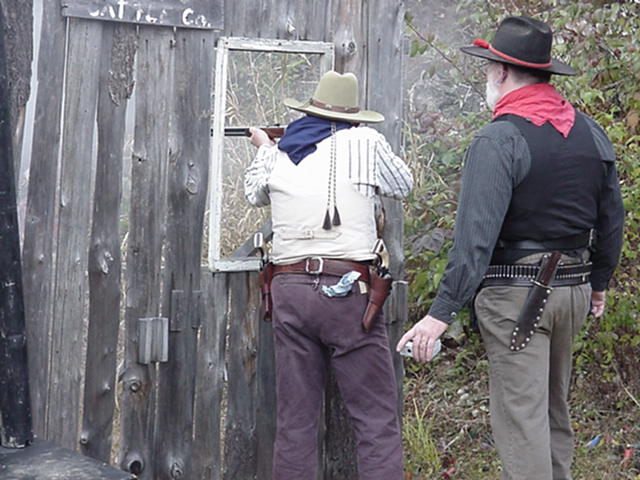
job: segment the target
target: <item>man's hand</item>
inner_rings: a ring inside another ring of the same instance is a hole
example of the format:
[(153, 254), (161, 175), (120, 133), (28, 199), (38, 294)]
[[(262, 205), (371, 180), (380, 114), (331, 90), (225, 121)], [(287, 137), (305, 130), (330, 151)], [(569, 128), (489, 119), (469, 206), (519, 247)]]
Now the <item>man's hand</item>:
[(249, 130), (251, 134), (250, 141), (254, 146), (259, 147), (263, 145), (271, 146), (275, 144), (269, 137), (266, 132), (259, 128), (251, 127)]
[(605, 291), (593, 291), (591, 295), (591, 312), (595, 318), (599, 318), (603, 315), (605, 306)]
[(398, 343), (396, 350), (400, 351), (409, 340), (413, 339), (413, 357), (420, 362), (425, 362), (430, 360), (433, 355), (433, 349), (436, 341), (449, 326), (445, 323), (427, 314), (423, 319), (416, 323), (410, 330), (405, 333)]

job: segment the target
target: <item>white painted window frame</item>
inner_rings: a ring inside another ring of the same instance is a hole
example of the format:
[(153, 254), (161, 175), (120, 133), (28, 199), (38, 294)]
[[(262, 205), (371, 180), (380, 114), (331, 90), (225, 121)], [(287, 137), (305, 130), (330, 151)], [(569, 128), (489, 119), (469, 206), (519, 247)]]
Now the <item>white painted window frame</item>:
[(321, 66), (321, 73), (331, 70), (334, 64), (334, 44), (323, 42), (241, 38), (242, 37), (221, 37), (217, 44), (214, 96), (214, 108), (212, 120), (209, 203), (210, 218), (209, 227), (209, 248), (208, 257), (209, 269), (213, 272), (256, 271), (260, 269), (260, 259), (256, 257), (228, 257), (222, 258), (220, 245), (222, 210), (222, 178), (223, 164), (225, 111), (229, 54), (231, 50), (244, 51), (262, 51), (288, 53), (317, 54), (322, 55)]

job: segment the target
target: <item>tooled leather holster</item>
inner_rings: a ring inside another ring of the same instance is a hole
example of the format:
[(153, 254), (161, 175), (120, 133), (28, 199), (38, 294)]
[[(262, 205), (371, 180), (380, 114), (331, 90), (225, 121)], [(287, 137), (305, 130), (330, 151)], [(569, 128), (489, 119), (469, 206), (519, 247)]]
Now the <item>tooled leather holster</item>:
[(259, 282), (261, 293), (261, 316), (264, 321), (270, 322), (272, 319), (272, 310), (271, 283), (274, 272), (274, 264), (270, 263), (266, 263), (260, 271), (259, 274)]
[(545, 254), (542, 258), (538, 273), (533, 280), (524, 304), (520, 312), (512, 334), (510, 348), (513, 351), (519, 351), (525, 348), (531, 340), (542, 316), (547, 300), (553, 289), (551, 283), (555, 276), (561, 256), (560, 252), (555, 251), (550, 254)]
[(376, 318), (383, 307), (385, 302), (391, 291), (393, 280), (390, 276), (382, 276), (373, 268), (370, 274), (370, 283), (369, 300), (364, 314), (362, 320), (362, 327), (365, 332), (369, 332), (371, 329)]

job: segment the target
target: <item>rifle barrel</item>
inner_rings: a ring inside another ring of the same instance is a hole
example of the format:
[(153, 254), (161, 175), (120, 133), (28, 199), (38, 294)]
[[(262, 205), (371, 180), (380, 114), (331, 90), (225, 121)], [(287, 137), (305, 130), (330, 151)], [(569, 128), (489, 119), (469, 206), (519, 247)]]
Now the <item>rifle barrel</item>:
[(241, 136), (250, 136), (250, 134), (249, 127), (225, 127), (224, 131), (224, 135), (227, 136), (234, 136), (232, 137)]
[[(225, 127), (224, 132), (224, 136), (234, 136), (232, 137), (244, 136), (251, 137), (250, 127), (246, 126), (240, 126), (238, 127)], [(278, 125), (270, 126), (256, 127), (266, 132), (268, 136), (272, 139), (279, 138), (284, 135), (285, 128)]]

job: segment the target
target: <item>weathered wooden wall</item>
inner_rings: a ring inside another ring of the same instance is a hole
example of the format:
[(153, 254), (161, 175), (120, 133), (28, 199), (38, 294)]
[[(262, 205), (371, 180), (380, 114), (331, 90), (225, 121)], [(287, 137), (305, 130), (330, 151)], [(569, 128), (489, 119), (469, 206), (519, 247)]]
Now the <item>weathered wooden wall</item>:
[[(361, 81), (362, 104), (385, 114), (387, 121), (379, 127), (398, 151), (400, 138), (403, 4), (400, 0), (329, 0), (325, 2), (300, 2), (296, 0), (226, 0), (224, 31), (174, 29), (61, 17), (59, 0), (44, 0), (30, 180), (24, 243), (24, 273), (35, 433), (107, 462), (111, 461), (144, 479), (269, 479), (274, 429), (273, 349), (270, 325), (258, 321), (258, 293), (255, 273), (212, 274), (200, 267), (208, 180), (210, 115), (216, 41), (220, 35), (336, 42), (336, 70), (356, 72)], [(322, 479), (357, 478), (353, 438), (343, 409), (330, 384), (325, 416)], [(140, 318), (166, 318), (169, 326), (168, 362), (144, 364), (138, 362), (138, 326)], [(385, 237), (392, 254), (392, 271), (402, 278), (402, 222), (400, 202), (388, 201)], [(406, 315), (406, 285), (399, 281), (386, 308), (390, 338), (396, 339)], [(133, 148), (130, 172), (123, 169), (127, 110), (133, 110)], [(130, 188), (123, 190), (122, 176), (130, 173)], [(117, 359), (119, 331), (125, 357)]]
[(1, 32), (6, 44), (7, 66), (7, 74), (6, 79), (9, 92), (9, 98), (8, 102), (11, 120), (11, 130), (13, 142), (14, 172), (16, 176), (16, 185), (18, 185), (19, 163), (24, 128), (26, 104), (30, 94), (31, 63), (33, 58), (32, 49), (33, 28), (31, 28), (33, 21), (33, 0), (0, 0), (0, 9), (5, 19)]
[(6, 18), (4, 12), (0, 8), (0, 173), (0, 243), (0, 445), (10, 448), (22, 448), (33, 440), (31, 419), (27, 359), (25, 322), (19, 236), (14, 169), (13, 147), (14, 143), (11, 126), (11, 84), (8, 80), (8, 62), (5, 27), (10, 19)]

